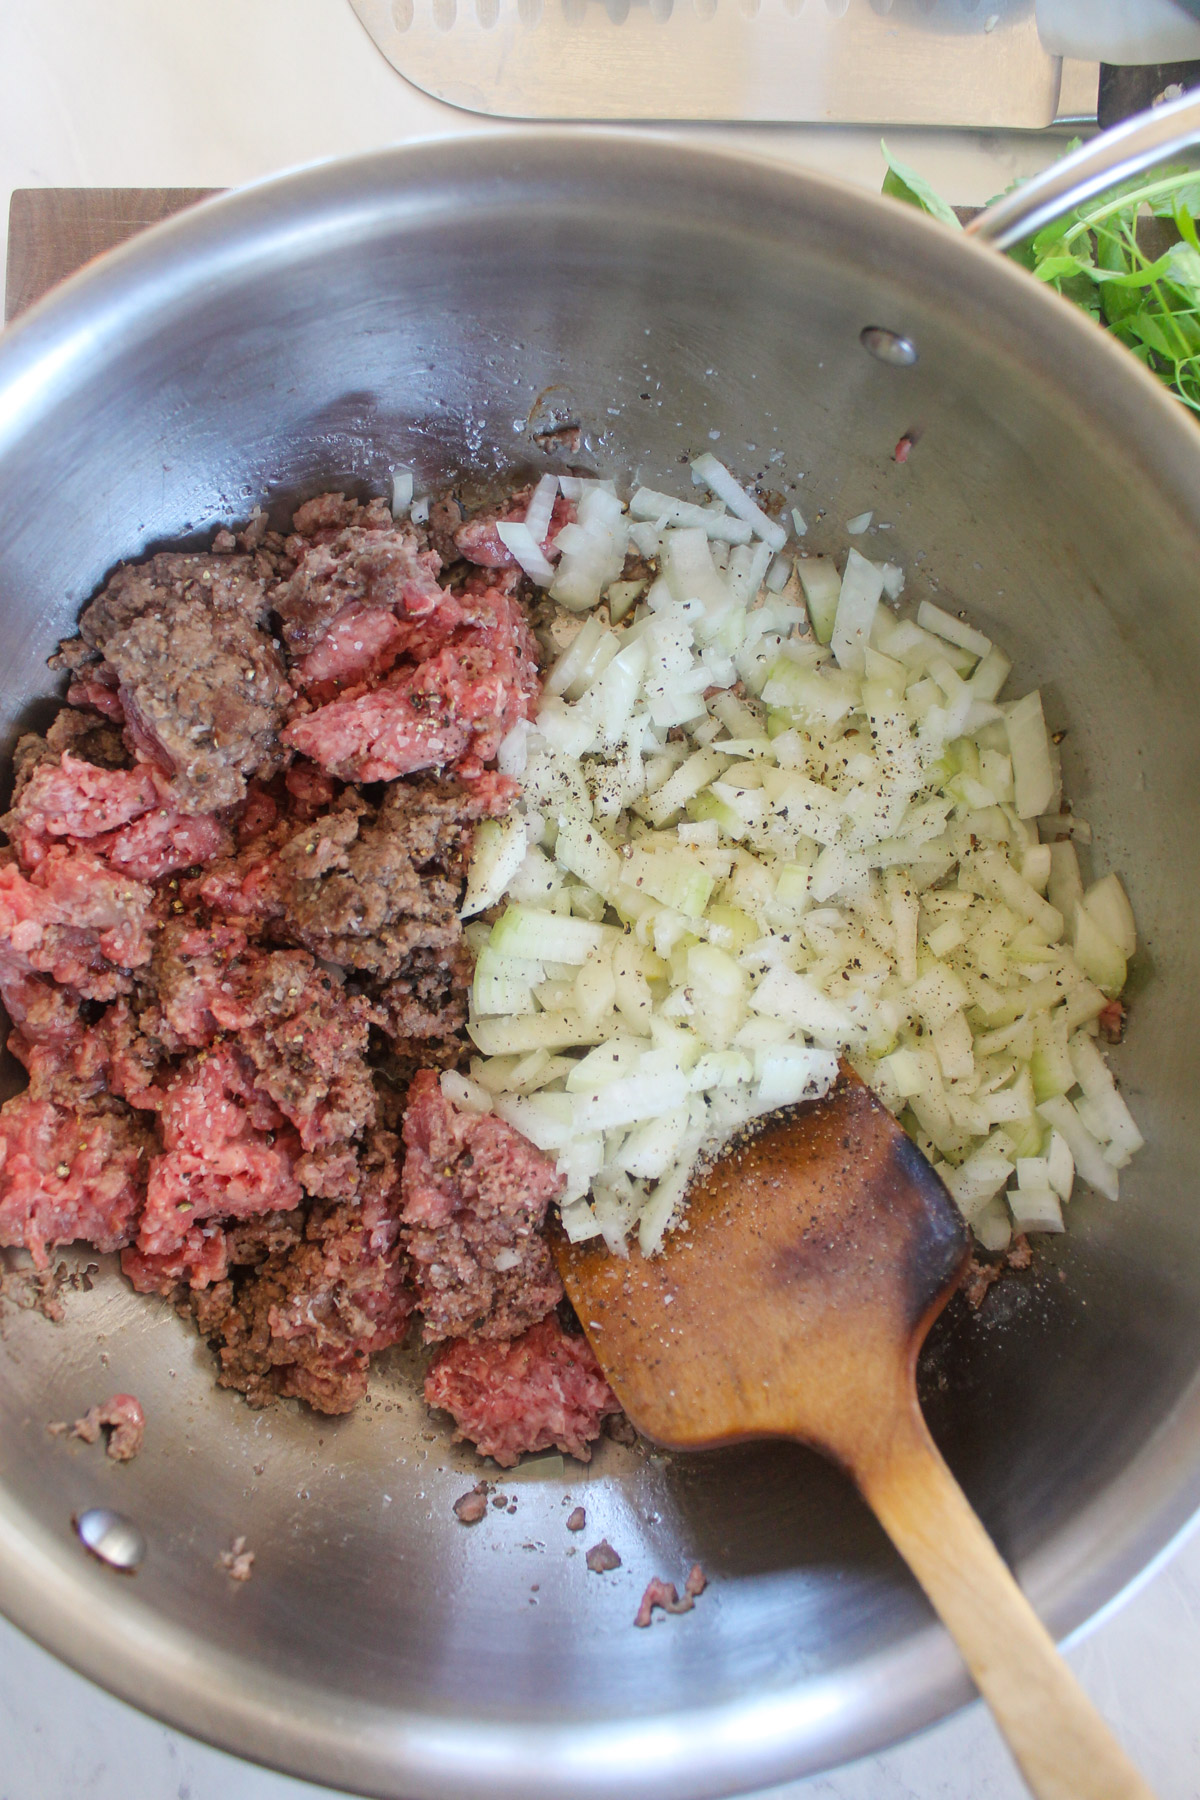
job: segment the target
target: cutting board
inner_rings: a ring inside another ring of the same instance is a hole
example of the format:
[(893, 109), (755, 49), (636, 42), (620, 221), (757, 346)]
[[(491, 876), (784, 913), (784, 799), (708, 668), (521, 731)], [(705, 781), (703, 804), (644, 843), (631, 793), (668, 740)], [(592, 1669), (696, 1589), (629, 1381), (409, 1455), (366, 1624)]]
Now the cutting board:
[(8, 237), (5, 321), (9, 322), (57, 283), (96, 256), (133, 237), (137, 232), (219, 191), (205, 188), (47, 188), (14, 190), (10, 204)]

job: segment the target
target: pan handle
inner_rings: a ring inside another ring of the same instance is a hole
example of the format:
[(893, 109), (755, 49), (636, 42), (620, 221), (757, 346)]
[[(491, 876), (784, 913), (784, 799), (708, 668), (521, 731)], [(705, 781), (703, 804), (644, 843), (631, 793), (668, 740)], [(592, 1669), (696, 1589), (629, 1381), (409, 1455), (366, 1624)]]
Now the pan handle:
[(968, 233), (1004, 252), (1086, 200), (1200, 144), (1200, 90), (1151, 109), (1101, 135), (987, 207), (965, 227)]

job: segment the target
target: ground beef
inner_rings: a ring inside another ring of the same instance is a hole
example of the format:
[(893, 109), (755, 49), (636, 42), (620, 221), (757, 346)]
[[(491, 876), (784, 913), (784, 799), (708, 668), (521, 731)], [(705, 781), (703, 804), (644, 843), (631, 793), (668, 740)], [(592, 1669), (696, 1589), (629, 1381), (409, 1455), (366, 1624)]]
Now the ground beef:
[(29, 1072), (29, 1085), (0, 1109), (0, 1245), (24, 1245), (43, 1268), (53, 1246), (83, 1239), (107, 1251), (131, 1242), (143, 1204), (150, 1159), (157, 1145), (148, 1123), (111, 1091), (111, 1040), (103, 1023), (88, 1027), (79, 1016), (79, 995), (26, 980), (15, 1007), (7, 986), (5, 995), (18, 1022), (8, 1046)]
[(1097, 1022), (1100, 1034), (1107, 1044), (1116, 1045), (1123, 1041), (1126, 1021), (1126, 1008), (1121, 1000), (1115, 999), (1107, 1002), (1098, 1016)]
[(426, 528), (431, 548), (437, 553), (444, 568), (455, 563), (460, 557), (455, 536), (465, 520), (463, 508), (456, 496), (451, 493), (435, 497), (431, 502), (428, 523)]
[(372, 1132), (361, 1159), (357, 1197), (353, 1204), (313, 1206), (307, 1216), (291, 1214), (273, 1240), (259, 1225), (228, 1236), (226, 1249), (232, 1275), (212, 1288), (187, 1298), (200, 1329), (218, 1347), (222, 1384), (241, 1390), (252, 1404), (263, 1405), (280, 1395), (298, 1396), (323, 1413), (350, 1411), (366, 1390), (369, 1356), (402, 1340), (414, 1304), (399, 1236), (397, 1142), (389, 1132)]
[(49, 1265), (49, 1249), (81, 1239), (104, 1251), (114, 1250), (131, 1241), (143, 1200), (151, 1135), (127, 1108), (114, 1108), (107, 1100), (66, 1109), (47, 1099), (35, 1099), (27, 1089), (0, 1107), (0, 1246), (25, 1245), (40, 1269)]
[(489, 1504), (487, 1486), (481, 1483), (476, 1488), (461, 1496), (454, 1502), (453, 1511), (460, 1522), (466, 1525), (476, 1524), (485, 1516)]
[[(0, 1244), (24, 1245), (44, 1271), (53, 1245), (80, 1239), (116, 1251), (134, 1288), (170, 1297), (214, 1345), (223, 1381), (256, 1404), (292, 1395), (325, 1412), (347, 1411), (365, 1391), (370, 1356), (402, 1340), (415, 1304), (425, 1305), (429, 1338), (464, 1334), (510, 1340), (553, 1308), (562, 1293), (539, 1230), (558, 1179), (546, 1159), (497, 1120), (455, 1116), (430, 1072), (461, 1060), (471, 962), (458, 917), (475, 823), (506, 812), (518, 785), (486, 765), (515, 720), (531, 716), (538, 691), (535, 645), (518, 601), (519, 572), (471, 573), (453, 539), (465, 520), (447, 505), (440, 536), (395, 525), (386, 506), (330, 493), (301, 506), (285, 539), (257, 512), (243, 532), (218, 531), (210, 553), (164, 553), (118, 569), (54, 660), (70, 677), (68, 701), (46, 732), (21, 738), (0, 866), (0, 988), (29, 1085), (0, 1111)], [(509, 1413), (508, 1436), (584, 1445), (610, 1398), (579, 1340), (552, 1341), (553, 1321), (491, 1352), (521, 1386), (522, 1424)], [(85, 1433), (123, 1423), (100, 1408), (84, 1416)], [(402, 1095), (420, 1070), (408, 1124)], [(468, 542), (480, 545), (496, 520), (489, 514)], [(410, 1149), (403, 1193), (401, 1125)]]
[(289, 842), (280, 853), (279, 891), (288, 937), (321, 957), (389, 982), (401, 975), (416, 950), (452, 951), (461, 939), (457, 917), (476, 816), (468, 795), (454, 783), (428, 780), (391, 786), (377, 809), (360, 806), (319, 819)]
[[(453, 782), (431, 778), (392, 785), (376, 807), (352, 791), (343, 795), (336, 808), (294, 829), (285, 824), (252, 841), (237, 857), (215, 865), (184, 894), (229, 917), (249, 920), (279, 940), (303, 947), (319, 958), (372, 977), (382, 984), (405, 980), (413, 958), (427, 952), (452, 961), (462, 940), (458, 914), (474, 827), (486, 800)], [(400, 994), (384, 1002), (399, 1007)]]
[(71, 1434), (90, 1444), (97, 1441), (103, 1428), (108, 1428), (107, 1455), (114, 1461), (130, 1461), (137, 1455), (143, 1444), (145, 1425), (144, 1411), (135, 1396), (117, 1393), (101, 1404), (92, 1407), (74, 1423)]
[(95, 706), (114, 681), (127, 741), (139, 759), (156, 764), (168, 776), (175, 803), (190, 812), (213, 812), (242, 800), (248, 776), (270, 774), (287, 760), (278, 737), (292, 693), (281, 655), (270, 634), (264, 580), (247, 554), (162, 553), (136, 565), (122, 565), (82, 616), (80, 635), (97, 660), (95, 671), (80, 670), (87, 693), (71, 693)]
[(695, 1599), (707, 1589), (707, 1579), (700, 1564), (694, 1564), (686, 1578), (682, 1597), (678, 1594), (675, 1585), (657, 1577), (651, 1578), (644, 1592), (633, 1622), (637, 1628), (648, 1628), (652, 1621), (653, 1611), (657, 1608), (669, 1614), (679, 1615), (693, 1610)]
[(219, 1221), (188, 1228), (183, 1239), (173, 1251), (150, 1254), (133, 1247), (125, 1247), (121, 1253), (122, 1270), (136, 1291), (174, 1297), (182, 1286), (198, 1290), (208, 1288), (224, 1279), (228, 1270), (228, 1234)]
[(45, 974), (87, 999), (106, 1000), (131, 989), (130, 972), (150, 961), (153, 890), (146, 884), (113, 873), (92, 855), (55, 846), (27, 878), (12, 861), (0, 865), (0, 990), (7, 1003), (10, 985), (19, 990), (22, 975)]
[(228, 1044), (187, 1057), (162, 1085), (135, 1095), (137, 1106), (158, 1112), (163, 1151), (151, 1159), (137, 1248), (148, 1255), (171, 1255), (184, 1247), (191, 1229), (210, 1218), (244, 1218), (295, 1208), (303, 1197), (294, 1167), (301, 1151), (297, 1136), (285, 1128), (284, 1116), (256, 1083), (253, 1063), (238, 1046)]
[(295, 1128), (306, 1152), (355, 1139), (375, 1120), (374, 1088), (366, 1060), (372, 1009), (364, 997), (350, 993), (305, 951), (268, 950), (250, 944), (243, 930), (233, 925), (168, 923), (158, 938), (146, 988), (154, 997), (154, 1019), (161, 1039), (171, 1047), (209, 1048), (223, 1035), (236, 1036), (237, 1048), (254, 1066), (256, 1088), (268, 1096)]
[(29, 773), (11, 811), (1, 821), (24, 869), (37, 868), (56, 843), (87, 850), (115, 871), (146, 881), (225, 853), (233, 847), (229, 829), (211, 816), (182, 814), (172, 802), (166, 776), (148, 764), (106, 770), (65, 750), (57, 759), (44, 759)]
[(8, 1046), (29, 1069), (29, 1060), (20, 1047), (65, 1044), (73, 1040), (79, 1032), (81, 997), (70, 988), (57, 986), (47, 976), (11, 973), (3, 979), (5, 1009), (16, 1029), (9, 1035)]
[[(298, 830), (280, 818), (273, 799), (274, 821), (238, 853), (183, 888), (185, 904), (199, 899), (207, 908), (283, 942), (302, 946), (326, 963), (335, 962), (365, 982), (376, 1017), (391, 1041), (391, 1070), (404, 1086), (418, 1067), (449, 1067), (459, 1060), (472, 965), (458, 916), (474, 824), (482, 813), (508, 801), (504, 788), (480, 782), (469, 790), (451, 781), (426, 777), (392, 786), (376, 807), (350, 789), (336, 801), (337, 810), (307, 820)], [(288, 794), (288, 810), (294, 818), (300, 805)]]
[(438, 1353), (425, 1380), (426, 1402), (453, 1414), (460, 1437), (473, 1442), (479, 1451), (506, 1467), (514, 1465), (522, 1453), (555, 1447), (584, 1461), (590, 1460), (590, 1444), (599, 1434), (603, 1416), (620, 1409), (585, 1338), (567, 1335), (552, 1314), (511, 1343), (455, 1341)]
[(622, 1566), (622, 1559), (607, 1539), (602, 1539), (586, 1551), (585, 1559), (589, 1572), (600, 1574), (611, 1572)]
[(562, 1298), (562, 1287), (541, 1231), (548, 1203), (561, 1192), (563, 1183), (552, 1161), (499, 1118), (457, 1110), (446, 1098), (433, 1071), (421, 1071), (413, 1080), (403, 1126), (406, 1153), (401, 1186), (406, 1237), (420, 1299), (426, 1341), (463, 1337), (509, 1340), (550, 1312)]
[(19, 801), (26, 784), (40, 766), (47, 762), (57, 765), (65, 752), (103, 769), (127, 768), (131, 761), (119, 724), (86, 707), (63, 706), (45, 734), (28, 733), (19, 737), (13, 756), (14, 780), (13, 805)]
[(390, 615), (394, 621), (423, 618), (439, 609), (447, 599), (437, 580), (441, 564), (438, 554), (422, 547), (412, 531), (397, 527), (385, 502), (375, 501), (363, 507), (341, 495), (326, 495), (298, 509), (286, 548), (295, 565), (290, 577), (273, 590), (269, 601), (283, 623), (283, 634), (292, 657), (299, 659), (310, 653), (343, 618), (368, 614)]
[(285, 742), (343, 780), (388, 780), (425, 769), (454, 769), (464, 781), (475, 779), (496, 753), (502, 739), (518, 720), (533, 717), (538, 690), (536, 649), (518, 604), (500, 585), (489, 585), (466, 596), (472, 618), (424, 659), (402, 662), (375, 685), (295, 717), (284, 733)]
[(1010, 1272), (1022, 1272), (1032, 1265), (1033, 1257), (1028, 1238), (1023, 1234), (1018, 1234), (1013, 1239), (1007, 1251), (997, 1259), (988, 1262), (972, 1255), (964, 1273), (962, 1291), (970, 1307), (976, 1311), (982, 1305), (993, 1283), (1004, 1278)]

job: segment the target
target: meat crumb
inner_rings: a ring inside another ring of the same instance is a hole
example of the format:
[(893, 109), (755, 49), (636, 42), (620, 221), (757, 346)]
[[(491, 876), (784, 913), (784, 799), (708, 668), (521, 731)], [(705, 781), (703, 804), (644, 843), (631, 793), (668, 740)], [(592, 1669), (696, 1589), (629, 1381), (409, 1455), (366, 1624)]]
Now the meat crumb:
[(103, 1428), (108, 1428), (107, 1455), (113, 1460), (123, 1462), (132, 1460), (142, 1447), (145, 1425), (144, 1412), (138, 1400), (129, 1394), (116, 1394), (102, 1404), (91, 1407), (71, 1428), (71, 1435), (91, 1444), (97, 1442)]
[(10, 1268), (0, 1261), (0, 1321), (8, 1304), (22, 1311), (36, 1311), (51, 1324), (62, 1324), (66, 1317), (66, 1309), (60, 1295), (64, 1284), (62, 1268)]
[(218, 1564), (228, 1575), (231, 1580), (242, 1582), (249, 1581), (256, 1553), (246, 1550), (246, 1537), (238, 1536), (233, 1539), (230, 1549), (221, 1553)]
[(576, 1506), (566, 1520), (566, 1530), (573, 1532), (580, 1532), (586, 1527), (586, 1512), (582, 1506)]
[(486, 1485), (481, 1483), (454, 1502), (453, 1510), (459, 1521), (465, 1525), (472, 1525), (479, 1522), (486, 1514), (488, 1507), (488, 1495)]
[(635, 1616), (634, 1625), (638, 1628), (648, 1628), (652, 1621), (653, 1612), (657, 1608), (668, 1614), (677, 1615), (691, 1611), (698, 1596), (704, 1592), (709, 1583), (699, 1563), (693, 1565), (685, 1581), (683, 1595), (679, 1595), (674, 1584), (655, 1577), (648, 1583)]
[(979, 1310), (993, 1282), (999, 1278), (1002, 1272), (1001, 1264), (980, 1262), (978, 1258), (972, 1257), (967, 1266), (963, 1284), (963, 1294), (969, 1306), (974, 1310)]
[(1026, 1270), (1032, 1265), (1032, 1250), (1027, 1237), (1023, 1234), (1019, 1234), (1013, 1241), (1007, 1253), (1005, 1260), (1007, 1267), (1016, 1270)]
[(1113, 999), (1106, 1004), (1098, 1016), (1097, 1024), (1101, 1035), (1108, 1044), (1115, 1045), (1121, 1043), (1123, 1039), (1127, 1014), (1125, 1006), (1119, 999)]
[(1024, 1233), (1015, 1236), (1005, 1256), (993, 1262), (982, 1262), (974, 1256), (968, 1264), (962, 1290), (968, 1305), (974, 1310), (979, 1310), (991, 1286), (1009, 1271), (1023, 1271), (1032, 1267), (1033, 1257), (1032, 1247)]
[(586, 1561), (589, 1571), (600, 1574), (614, 1570), (622, 1566), (622, 1559), (606, 1539), (602, 1539), (586, 1552)]

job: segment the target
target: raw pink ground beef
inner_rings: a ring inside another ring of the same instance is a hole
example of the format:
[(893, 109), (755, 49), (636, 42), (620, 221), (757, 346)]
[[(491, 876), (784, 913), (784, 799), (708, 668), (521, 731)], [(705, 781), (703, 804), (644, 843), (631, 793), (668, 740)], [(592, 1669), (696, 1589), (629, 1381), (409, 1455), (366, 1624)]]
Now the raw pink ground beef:
[(141, 1209), (145, 1183), (147, 1134), (121, 1113), (68, 1111), (47, 1100), (35, 1100), (26, 1091), (4, 1105), (0, 1126), (0, 1244), (24, 1244), (40, 1267), (48, 1266), (50, 1247), (82, 1239), (107, 1252), (128, 1242)]
[(459, 1433), (504, 1467), (512, 1466), (522, 1452), (554, 1448), (589, 1461), (591, 1441), (598, 1435), (604, 1415), (621, 1410), (585, 1338), (566, 1334), (553, 1314), (510, 1343), (455, 1341), (438, 1354), (425, 1380), (425, 1398), (430, 1405), (451, 1412)]
[(144, 1089), (137, 1102), (158, 1112), (164, 1151), (152, 1159), (136, 1245), (145, 1255), (168, 1256), (183, 1247), (192, 1226), (210, 1218), (243, 1219), (299, 1206), (303, 1194), (294, 1172), (301, 1145), (284, 1127), (284, 1117), (254, 1082), (253, 1066), (237, 1047), (228, 1045), (200, 1057), (188, 1058), (163, 1089)]
[[(20, 740), (0, 862), (0, 988), (29, 1086), (0, 1109), (0, 1245), (24, 1245), (43, 1269), (56, 1245), (79, 1240), (116, 1251), (134, 1288), (171, 1297), (215, 1346), (222, 1380), (258, 1404), (289, 1394), (324, 1412), (345, 1412), (364, 1394), (371, 1356), (401, 1341), (417, 1308), (429, 1341), (448, 1341), (429, 1377), (429, 1400), (454, 1412), (461, 1433), (504, 1462), (552, 1443), (581, 1456), (615, 1403), (583, 1339), (565, 1336), (553, 1312), (563, 1293), (541, 1230), (560, 1183), (552, 1163), (499, 1119), (458, 1112), (444, 1097), (436, 1072), (460, 1060), (470, 962), (458, 914), (475, 821), (507, 810), (517, 785), (489, 766), (505, 733), (537, 707), (537, 650), (517, 594), (521, 576), (495, 533), (498, 518), (524, 516), (528, 492), (470, 520), (448, 501), (426, 536), (393, 521), (384, 503), (324, 494), (300, 507), (285, 538), (258, 512), (241, 534), (220, 530), (209, 553), (166, 553), (118, 569), (56, 660), (70, 675), (69, 701), (45, 735)], [(141, 1434), (137, 1402), (119, 1395), (81, 1420), (85, 1436), (113, 1426), (112, 1455)], [(560, 502), (545, 547), (573, 512)]]
[(88, 1443), (95, 1443), (103, 1427), (110, 1430), (105, 1453), (114, 1461), (130, 1461), (137, 1455), (143, 1445), (145, 1426), (144, 1410), (135, 1396), (117, 1393), (101, 1404), (91, 1407), (73, 1426), (72, 1435)]
[(148, 962), (151, 950), (149, 914), (154, 895), (148, 884), (114, 874), (92, 855), (54, 846), (27, 878), (13, 861), (0, 865), (0, 990), (6, 993), (9, 981), (30, 973), (49, 974), (59, 985), (74, 988), (82, 998), (109, 999), (131, 987), (130, 972)]
[(388, 780), (424, 769), (454, 766), (468, 780), (482, 773), (484, 764), (494, 758), (501, 740), (519, 719), (531, 717), (537, 696), (536, 660), (528, 631), (516, 602), (497, 585), (471, 596), (472, 619), (422, 660), (401, 662), (378, 682), (293, 719), (284, 734), (285, 741), (340, 779), (360, 781)]

